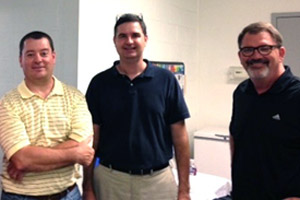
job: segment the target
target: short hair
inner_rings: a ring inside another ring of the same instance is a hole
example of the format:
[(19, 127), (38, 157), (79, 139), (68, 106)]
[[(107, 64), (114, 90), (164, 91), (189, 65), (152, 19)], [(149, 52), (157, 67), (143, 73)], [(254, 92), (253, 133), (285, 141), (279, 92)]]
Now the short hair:
[(145, 23), (143, 19), (143, 16), (141, 14), (139, 15), (128, 13), (122, 15), (121, 16), (117, 16), (117, 20), (115, 25), (114, 28), (114, 36), (116, 36), (117, 32), (117, 30), (118, 26), (124, 23), (129, 22), (138, 22), (140, 25), (145, 36), (146, 34), (147, 36), (147, 32)]
[(22, 54), (23, 48), (24, 48), (24, 44), (27, 39), (36, 39), (47, 38), (48, 40), (52, 51), (54, 51), (54, 46), (52, 38), (47, 34), (43, 32), (39, 31), (34, 31), (29, 33), (24, 36), (23, 37), (20, 41), (19, 46), (19, 56), (23, 55)]
[(247, 33), (252, 34), (257, 34), (261, 32), (268, 32), (276, 43), (277, 43), (278, 46), (282, 46), (283, 38), (279, 31), (275, 28), (272, 24), (264, 22), (255, 22), (257, 23), (253, 23), (245, 27), (239, 35), (238, 38), (238, 47), (241, 48), (242, 41), (244, 37)]

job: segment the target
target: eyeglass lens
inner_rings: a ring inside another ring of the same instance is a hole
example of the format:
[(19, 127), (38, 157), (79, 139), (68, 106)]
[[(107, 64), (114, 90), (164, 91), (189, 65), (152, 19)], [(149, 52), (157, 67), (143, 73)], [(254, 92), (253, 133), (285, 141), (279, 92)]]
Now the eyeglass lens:
[(241, 53), (245, 56), (251, 56), (253, 55), (255, 50), (256, 50), (262, 55), (266, 55), (270, 54), (273, 49), (274, 48), (277, 46), (273, 46), (263, 45), (265, 46), (253, 47), (245, 47), (240, 49)]

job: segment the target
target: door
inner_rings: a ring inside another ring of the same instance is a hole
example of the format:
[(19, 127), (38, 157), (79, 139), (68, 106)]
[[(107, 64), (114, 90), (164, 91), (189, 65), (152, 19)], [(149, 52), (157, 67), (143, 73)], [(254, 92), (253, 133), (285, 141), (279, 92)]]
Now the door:
[(291, 67), (293, 74), (299, 77), (300, 77), (300, 59), (299, 61), (300, 55), (300, 12), (293, 12), (291, 13), (273, 13), (272, 16), (272, 23), (279, 31), (282, 34), (283, 38), (283, 46), (285, 46), (286, 50), (287, 50), (284, 63), (289, 66)]

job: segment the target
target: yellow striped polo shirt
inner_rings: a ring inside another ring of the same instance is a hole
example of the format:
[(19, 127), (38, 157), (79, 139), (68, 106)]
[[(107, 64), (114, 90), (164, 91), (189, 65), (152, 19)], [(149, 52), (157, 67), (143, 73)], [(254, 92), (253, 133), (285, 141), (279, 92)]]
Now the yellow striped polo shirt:
[(72, 139), (79, 142), (84, 140), (88, 136), (93, 134), (91, 115), (88, 110), (84, 95), (78, 90), (61, 82), (53, 76), (55, 83), (52, 91), (46, 99), (44, 99), (33, 93), (28, 89), (24, 81), (15, 89), (7, 93), (0, 101), (0, 144), (4, 153), (2, 172), (2, 186), (5, 191), (17, 194), (32, 195), (45, 195), (58, 193), (64, 190), (69, 186), (73, 185), (80, 176), (79, 169), (79, 165), (74, 165), (65, 167), (58, 169), (45, 172), (34, 172), (26, 173), (21, 183), (11, 179), (7, 172), (8, 161), (12, 155), (22, 148), (28, 145), (46, 147), (53, 147), (67, 140)]

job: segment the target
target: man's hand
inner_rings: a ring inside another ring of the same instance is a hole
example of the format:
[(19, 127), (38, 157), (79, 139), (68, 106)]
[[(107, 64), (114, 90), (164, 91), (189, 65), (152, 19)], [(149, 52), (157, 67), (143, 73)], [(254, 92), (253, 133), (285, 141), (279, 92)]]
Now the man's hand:
[[(13, 179), (17, 181), (22, 181), (25, 173), (33, 171), (46, 171), (66, 166), (71, 164), (71, 162), (80, 164), (84, 166), (90, 165), (93, 160), (94, 154), (94, 150), (89, 144), (92, 140), (92, 135), (85, 140), (79, 143), (65, 143), (52, 148), (34, 147), (25, 147), (16, 153), (12, 158), (9, 163), (7, 169), (9, 176)], [(37, 148), (41, 154), (42, 151), (44, 159), (41, 163), (41, 160), (34, 160), (36, 157)], [(61, 153), (57, 153), (58, 151), (65, 152), (65, 158), (69, 157), (68, 160), (70, 161), (58, 161), (60, 157)], [(50, 162), (51, 155), (53, 158)], [(35, 166), (35, 168), (31, 169), (32, 166)], [(23, 158), (27, 156), (27, 160)], [(57, 161), (54, 160), (57, 159)]]
[(19, 170), (14, 166), (12, 162), (9, 162), (7, 169), (7, 171), (10, 177), (11, 178), (17, 181), (17, 182), (21, 182), (24, 176), (25, 172)]
[(83, 188), (82, 199), (85, 200), (96, 200), (96, 198), (93, 191), (91, 190), (84, 190)]
[(179, 192), (178, 196), (178, 200), (191, 200), (190, 195), (187, 193)]
[(92, 140), (92, 137), (94, 136), (89, 136), (87, 139), (79, 143), (77, 147), (76, 146), (77, 154), (77, 163), (78, 163), (84, 166), (89, 166), (93, 160), (95, 151), (94, 150), (89, 144)]

